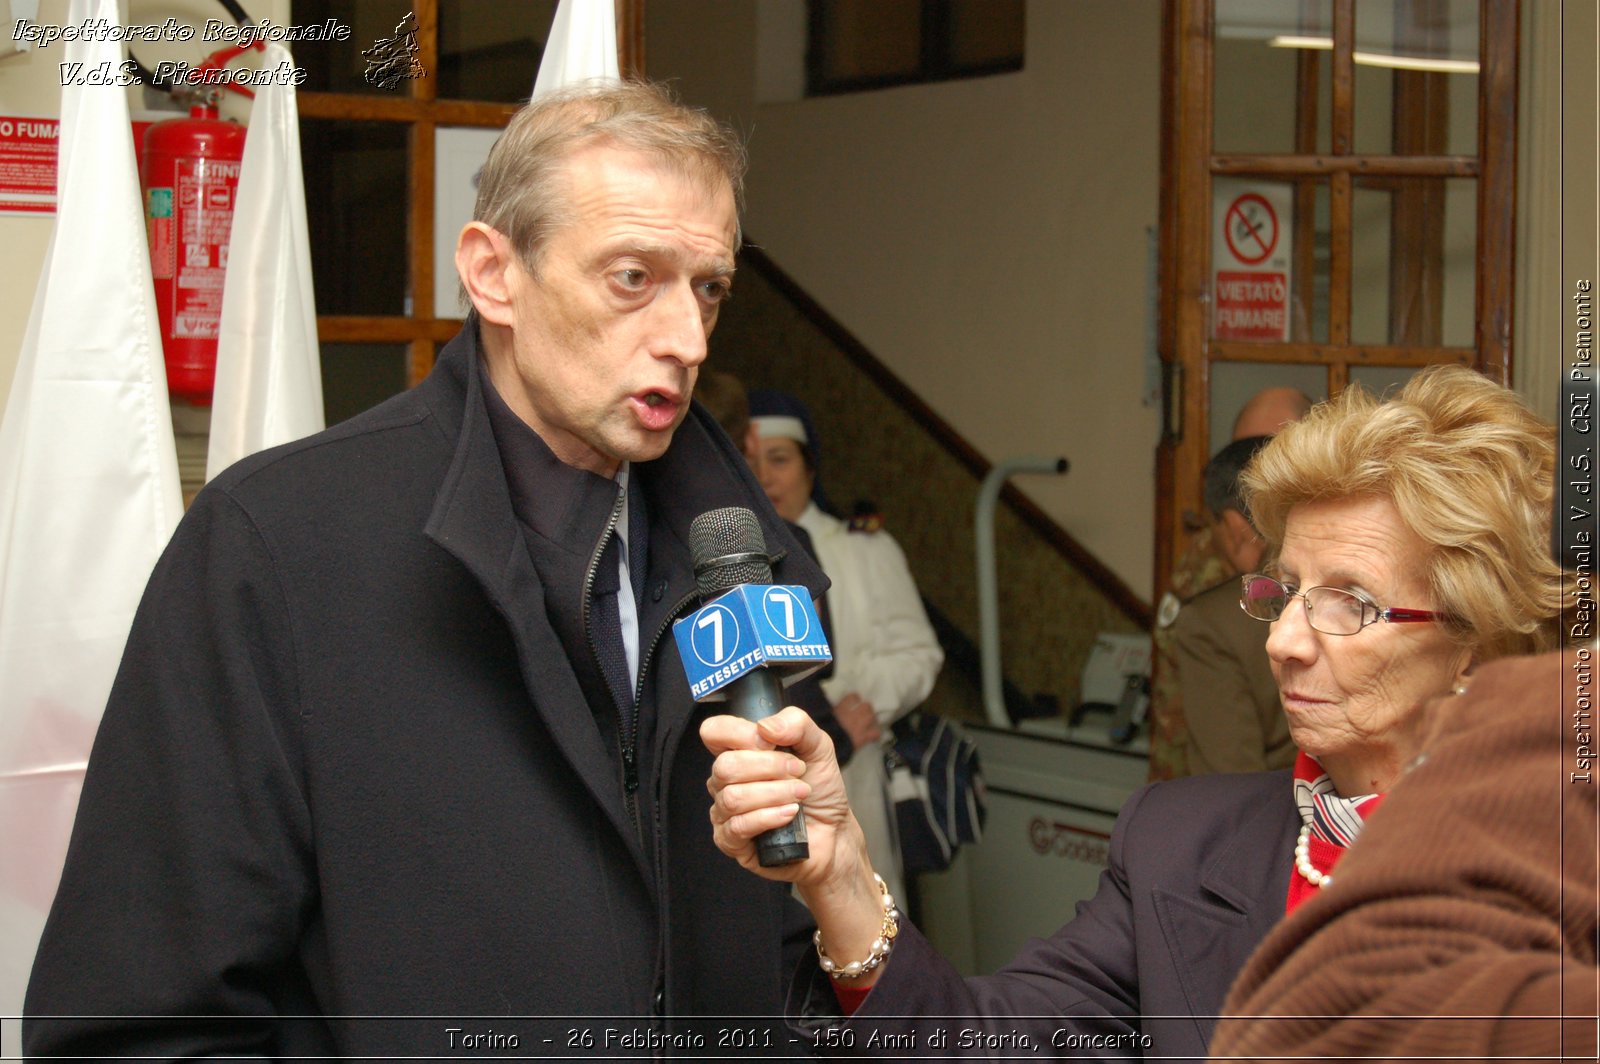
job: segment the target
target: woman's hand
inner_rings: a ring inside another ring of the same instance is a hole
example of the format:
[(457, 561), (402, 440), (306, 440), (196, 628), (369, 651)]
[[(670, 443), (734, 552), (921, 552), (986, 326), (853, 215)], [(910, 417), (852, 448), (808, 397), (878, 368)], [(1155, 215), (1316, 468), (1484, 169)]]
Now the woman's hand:
[(833, 707), (834, 715), (857, 749), (861, 749), (879, 740), (883, 734), (873, 704), (852, 691), (839, 700)]
[[(716, 845), (745, 868), (769, 879), (794, 883), (810, 909), (832, 957), (842, 964), (868, 957), (873, 941), (884, 931), (883, 899), (874, 882), (864, 836), (850, 809), (831, 740), (802, 709), (791, 707), (755, 723), (729, 715), (708, 718), (700, 728), (702, 740), (715, 757), (707, 787), (713, 799), (710, 814)], [(755, 839), (763, 831), (787, 825), (803, 807), (810, 854), (806, 860), (766, 869), (759, 864)], [(882, 967), (845, 982), (863, 988), (875, 984)]]
[[(842, 874), (857, 876), (866, 862), (864, 838), (851, 812), (831, 739), (801, 709), (790, 707), (755, 724), (729, 714), (708, 718), (699, 729), (702, 740), (715, 757), (707, 785), (712, 798), (710, 814), (716, 846), (749, 870), (770, 879), (793, 882), (802, 887), (822, 885)], [(755, 840), (762, 832), (789, 824), (802, 804), (810, 853), (807, 860), (765, 869), (759, 864)]]

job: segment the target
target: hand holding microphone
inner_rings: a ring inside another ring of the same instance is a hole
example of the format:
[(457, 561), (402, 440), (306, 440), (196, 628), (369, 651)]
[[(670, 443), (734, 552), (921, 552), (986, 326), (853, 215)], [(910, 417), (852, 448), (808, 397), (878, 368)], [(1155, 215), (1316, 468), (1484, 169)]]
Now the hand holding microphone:
[[(710, 818), (717, 847), (745, 867), (768, 878), (794, 883), (809, 891), (836, 880), (859, 878), (865, 857), (865, 839), (852, 814), (830, 738), (802, 709), (789, 707), (755, 724), (728, 714), (709, 717), (700, 725), (701, 740), (716, 757), (708, 786), (712, 799)], [(806, 826), (808, 856), (783, 865), (763, 862), (758, 840), (772, 829), (789, 827), (798, 816)]]
[[(753, 724), (772, 716), (783, 708), (783, 684), (807, 675), (832, 659), (808, 590), (773, 584), (770, 561), (758, 520), (748, 508), (732, 507), (703, 513), (691, 523), (690, 544), (702, 607), (673, 626), (693, 696), (699, 701), (726, 700), (731, 714)], [(796, 809), (787, 823), (762, 832), (757, 842), (760, 866), (773, 867), (806, 859), (808, 852), (804, 812)], [(794, 762), (784, 754), (775, 754), (775, 767)]]

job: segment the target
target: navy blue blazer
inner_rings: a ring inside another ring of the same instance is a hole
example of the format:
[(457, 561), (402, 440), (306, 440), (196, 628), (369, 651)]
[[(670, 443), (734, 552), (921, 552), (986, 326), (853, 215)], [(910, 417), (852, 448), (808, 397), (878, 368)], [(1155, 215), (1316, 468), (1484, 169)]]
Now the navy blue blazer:
[(836, 1039), (857, 1053), (874, 1053), (871, 1041), (913, 1053), (969, 1054), (984, 1048), (999, 1054), (1072, 1058), (1153, 1056), (1202, 1059), (1228, 989), (1256, 946), (1284, 914), (1299, 821), (1288, 770), (1192, 777), (1149, 785), (1130, 798), (1114, 826), (1107, 868), (1092, 899), (1078, 905), (1076, 917), (1046, 939), (1031, 940), (1013, 961), (996, 974), (964, 980), (908, 921), (875, 988)]

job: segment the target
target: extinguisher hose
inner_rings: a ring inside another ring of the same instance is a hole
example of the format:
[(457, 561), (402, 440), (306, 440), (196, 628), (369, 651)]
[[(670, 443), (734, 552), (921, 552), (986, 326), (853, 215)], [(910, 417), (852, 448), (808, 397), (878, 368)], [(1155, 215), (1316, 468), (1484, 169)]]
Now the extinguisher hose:
[[(135, 78), (151, 87), (171, 94), (177, 86), (176, 79), (170, 76), (163, 80), (139, 60), (129, 47), (129, 59), (132, 64)], [(236, 25), (250, 25), (251, 19), (238, 0), (217, 0)]]

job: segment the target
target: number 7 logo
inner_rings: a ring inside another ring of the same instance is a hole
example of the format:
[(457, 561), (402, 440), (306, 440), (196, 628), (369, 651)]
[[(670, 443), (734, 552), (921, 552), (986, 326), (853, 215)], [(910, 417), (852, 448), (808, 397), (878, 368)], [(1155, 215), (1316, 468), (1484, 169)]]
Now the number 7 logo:
[(720, 605), (713, 605), (702, 610), (694, 620), (694, 633), (692, 644), (695, 655), (703, 664), (712, 667), (720, 666), (733, 656), (739, 644), (739, 626), (737, 618), (729, 609)]

